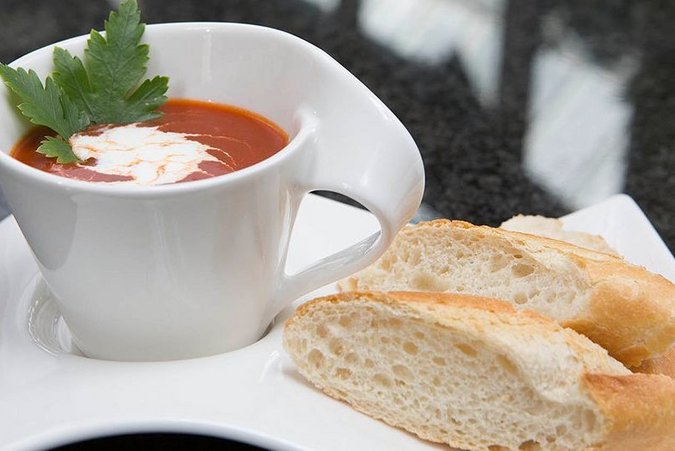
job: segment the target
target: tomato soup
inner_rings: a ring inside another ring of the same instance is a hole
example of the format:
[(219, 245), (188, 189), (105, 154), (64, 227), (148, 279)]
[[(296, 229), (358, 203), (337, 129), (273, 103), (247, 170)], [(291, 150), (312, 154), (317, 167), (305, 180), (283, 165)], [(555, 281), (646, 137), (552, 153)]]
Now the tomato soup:
[(80, 161), (69, 164), (58, 164), (55, 158), (49, 158), (35, 151), (44, 138), (53, 134), (50, 130), (40, 127), (33, 129), (15, 145), (11, 153), (13, 157), (35, 168), (64, 177), (93, 182), (152, 185), (190, 181), (223, 175), (255, 164), (271, 156), (283, 148), (289, 141), (288, 135), (279, 127), (262, 116), (233, 106), (185, 99), (171, 99), (158, 109), (164, 114), (158, 119), (134, 124), (95, 126), (70, 138), (70, 144)]

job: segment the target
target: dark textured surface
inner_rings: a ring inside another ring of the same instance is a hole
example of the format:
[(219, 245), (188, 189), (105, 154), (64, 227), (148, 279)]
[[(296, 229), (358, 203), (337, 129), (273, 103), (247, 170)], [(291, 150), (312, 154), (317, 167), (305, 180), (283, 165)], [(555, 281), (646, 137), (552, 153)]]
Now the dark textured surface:
[(635, 45), (644, 51), (640, 67), (631, 84), (629, 96), (635, 110), (631, 131), (631, 143), (628, 175), (626, 183), (626, 192), (634, 196), (669, 246), (672, 253), (675, 248), (675, 36), (672, 31), (675, 18), (675, 2), (663, 1), (653, 1), (642, 4), (636, 29)]

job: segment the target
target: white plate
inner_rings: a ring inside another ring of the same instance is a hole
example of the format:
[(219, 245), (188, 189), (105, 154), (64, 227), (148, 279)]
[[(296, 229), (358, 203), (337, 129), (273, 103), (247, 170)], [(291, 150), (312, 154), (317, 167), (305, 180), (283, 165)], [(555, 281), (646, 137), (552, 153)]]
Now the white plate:
[[(268, 335), (255, 344), (239, 351), (206, 358), (172, 362), (142, 363), (107, 362), (65, 354), (50, 354), (38, 347), (27, 332), (28, 311), (39, 277), (28, 248), (13, 219), (0, 221), (0, 446), (9, 449), (35, 449), (107, 434), (150, 431), (192, 432), (237, 439), (250, 443), (278, 449), (353, 450), (391, 449), (402, 450), (444, 449), (367, 417), (324, 395), (302, 379), (281, 347), (281, 325), (293, 310), (285, 310)], [(627, 196), (622, 195), (565, 217), (565, 223), (571, 229), (601, 234), (629, 260), (675, 280), (675, 260), (635, 203)], [(289, 259), (290, 268), (298, 268), (372, 233), (377, 227), (375, 220), (366, 212), (316, 196), (308, 196), (298, 218)], [(325, 294), (334, 290), (332, 286), (318, 291)], [(296, 302), (296, 306), (311, 295)]]

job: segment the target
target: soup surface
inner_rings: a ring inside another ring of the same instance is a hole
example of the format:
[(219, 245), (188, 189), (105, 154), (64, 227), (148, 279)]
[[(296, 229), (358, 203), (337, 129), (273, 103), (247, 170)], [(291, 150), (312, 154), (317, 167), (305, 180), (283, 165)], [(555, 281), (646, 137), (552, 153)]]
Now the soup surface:
[(271, 156), (283, 148), (288, 142), (288, 135), (279, 127), (265, 118), (249, 111), (226, 105), (186, 99), (171, 99), (159, 108), (164, 114), (161, 118), (140, 123), (121, 125), (96, 126), (70, 137), (70, 144), (80, 161), (69, 164), (62, 164), (35, 151), (44, 137), (53, 134), (50, 130), (40, 127), (33, 129), (15, 145), (11, 153), (14, 158), (40, 170), (65, 177), (92, 182), (155, 185), (197, 180), (226, 174), (255, 164)]

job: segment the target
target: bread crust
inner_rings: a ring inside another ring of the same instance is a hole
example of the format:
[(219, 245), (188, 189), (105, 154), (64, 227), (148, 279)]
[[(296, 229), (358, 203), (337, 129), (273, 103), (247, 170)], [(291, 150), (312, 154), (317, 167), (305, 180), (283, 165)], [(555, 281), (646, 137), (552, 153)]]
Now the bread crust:
[(660, 374), (675, 378), (675, 345), (663, 355), (652, 359), (646, 360), (638, 367), (633, 370), (636, 372), (650, 374)]
[(667, 352), (675, 341), (675, 286), (662, 276), (651, 273), (641, 267), (633, 266), (623, 262), (585, 260), (585, 265), (593, 285), (592, 297), (585, 311), (575, 319), (565, 324), (590, 338), (597, 343), (609, 350), (610, 354), (630, 367), (639, 367), (642, 362)]
[[(404, 228), (397, 239), (414, 240), (428, 228), (445, 230), (449, 233), (453, 230), (473, 230), (484, 236), (504, 238), (511, 246), (531, 255), (543, 250), (557, 253), (580, 269), (591, 295), (579, 313), (561, 323), (585, 335), (608, 350), (611, 355), (632, 368), (639, 367), (644, 361), (662, 355), (675, 344), (675, 284), (660, 275), (651, 273), (644, 268), (629, 264), (620, 257), (557, 240), (526, 233), (475, 225), (464, 221), (438, 219)], [(359, 273), (339, 285), (340, 289), (346, 290), (378, 288), (359, 285)]]
[[(367, 299), (372, 302), (400, 305), (405, 304), (415, 310), (419, 310), (420, 305), (429, 306), (440, 306), (447, 305), (458, 308), (469, 308), (492, 313), (525, 317), (542, 325), (556, 330), (560, 328), (554, 321), (536, 312), (527, 310), (521, 311), (516, 310), (512, 305), (504, 301), (479, 296), (449, 293), (404, 291), (379, 292), (363, 291), (351, 291), (338, 293), (313, 299), (299, 306), (292, 317), (287, 320), (285, 328), (291, 326), (295, 321), (304, 316), (316, 306), (325, 303), (334, 303), (351, 302), (357, 299)], [(438, 316), (437, 322), (444, 323), (442, 316)]]
[(606, 441), (593, 449), (611, 451), (632, 451), (640, 449), (658, 451), (669, 451), (675, 449), (675, 379), (661, 375), (634, 374), (623, 376), (616, 376), (596, 374), (585, 374), (582, 379), (590, 395), (600, 408), (607, 421)]

